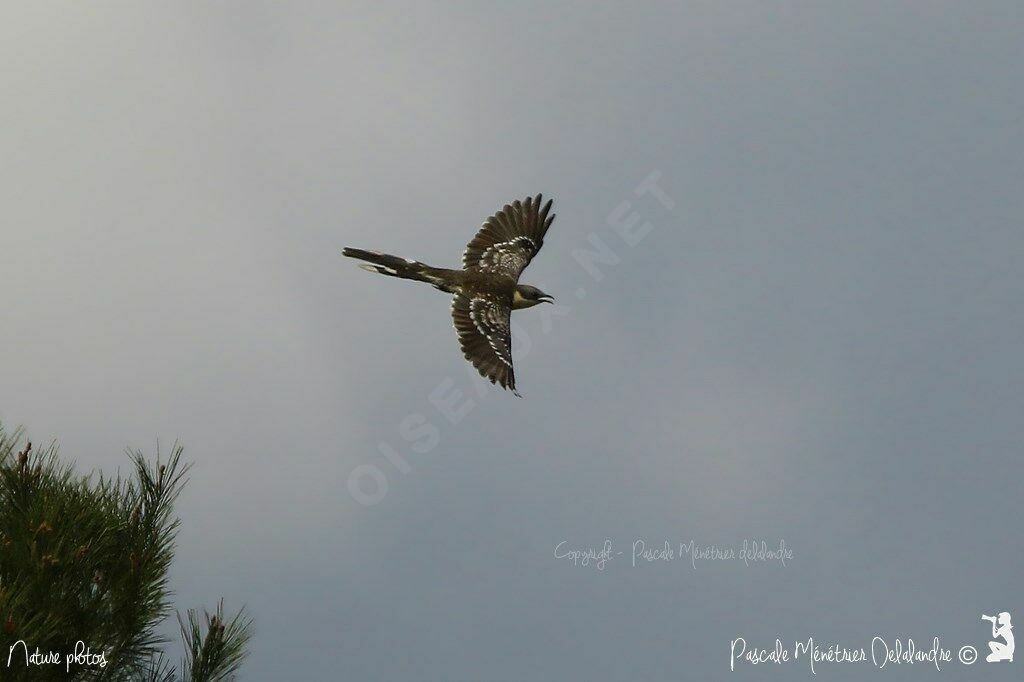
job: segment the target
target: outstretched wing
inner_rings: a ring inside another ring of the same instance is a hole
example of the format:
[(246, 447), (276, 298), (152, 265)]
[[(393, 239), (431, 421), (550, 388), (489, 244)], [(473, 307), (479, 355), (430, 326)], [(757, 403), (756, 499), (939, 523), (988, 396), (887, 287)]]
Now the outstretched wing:
[(541, 207), (542, 195), (521, 202), (517, 200), (487, 219), (477, 234), (468, 245), (463, 256), (464, 269), (477, 268), (484, 271), (505, 274), (516, 280), (542, 247), (543, 239), (555, 216), (548, 214), (552, 204), (551, 199)]
[(479, 294), (471, 297), (459, 294), (454, 297), (452, 307), (454, 323), (464, 355), (485, 378), (515, 392), (515, 380), (512, 362), (510, 320), (511, 308), (507, 302), (495, 297)]

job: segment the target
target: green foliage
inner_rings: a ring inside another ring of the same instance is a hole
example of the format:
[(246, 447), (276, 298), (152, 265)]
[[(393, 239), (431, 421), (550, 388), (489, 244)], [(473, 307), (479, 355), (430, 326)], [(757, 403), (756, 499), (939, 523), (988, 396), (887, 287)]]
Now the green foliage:
[[(159, 649), (165, 642), (156, 629), (171, 612), (168, 578), (179, 521), (173, 514), (173, 503), (181, 491), (189, 467), (181, 463), (182, 449), (176, 445), (167, 461), (149, 464), (140, 452), (129, 453), (135, 469), (132, 479), (80, 476), (59, 460), (55, 446), (39, 451), (23, 441), (21, 430), (8, 434), (0, 424), (0, 654), (0, 680), (135, 680), (204, 682), (230, 679), (241, 663), (251, 632), (251, 620), (241, 612), (226, 621), (222, 605), (202, 620), (190, 610), (186, 622), (179, 617), (186, 655), (179, 671), (169, 664)], [(43, 655), (53, 651), (63, 656), (60, 664), (25, 664), (25, 658), (38, 650)], [(77, 649), (95, 655), (66, 666), (66, 657)], [(101, 652), (107, 665), (97, 663)]]

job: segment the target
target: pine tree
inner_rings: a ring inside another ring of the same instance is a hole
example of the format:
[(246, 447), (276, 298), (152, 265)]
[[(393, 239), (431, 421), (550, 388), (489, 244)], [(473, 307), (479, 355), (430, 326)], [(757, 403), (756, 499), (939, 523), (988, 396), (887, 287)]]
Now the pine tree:
[[(173, 514), (172, 505), (185, 484), (188, 467), (181, 462), (182, 448), (176, 445), (167, 460), (150, 464), (140, 452), (129, 452), (135, 471), (131, 478), (77, 475), (71, 465), (61, 462), (55, 445), (39, 450), (23, 439), (21, 429), (8, 433), (0, 426), (0, 680), (129, 680), (206, 682), (231, 679), (241, 663), (251, 632), (251, 619), (241, 611), (227, 618), (221, 602), (212, 614), (193, 611), (178, 617), (186, 657), (176, 668), (160, 650), (165, 641), (157, 628), (172, 612), (168, 579), (179, 521)], [(44, 661), (26, 665), (26, 657), (38, 652)], [(59, 663), (46, 662), (49, 651), (60, 656)], [(68, 662), (77, 651), (83, 655)]]

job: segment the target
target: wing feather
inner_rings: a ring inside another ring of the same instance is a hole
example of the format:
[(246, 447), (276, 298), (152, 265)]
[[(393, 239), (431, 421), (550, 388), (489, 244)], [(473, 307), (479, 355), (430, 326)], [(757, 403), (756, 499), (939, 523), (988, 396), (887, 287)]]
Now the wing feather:
[(510, 320), (511, 308), (508, 304), (494, 297), (483, 295), (470, 296), (458, 295), (453, 298), (452, 313), (454, 323), (465, 358), (472, 363), (481, 375), (489, 380), (515, 392), (515, 379), (512, 361)]
[(488, 218), (464, 252), (463, 259), (464, 268), (504, 274), (516, 280), (542, 247), (544, 237), (554, 219), (555, 214), (549, 214), (552, 204), (551, 200), (542, 205), (542, 194), (537, 197), (506, 204), (502, 210)]

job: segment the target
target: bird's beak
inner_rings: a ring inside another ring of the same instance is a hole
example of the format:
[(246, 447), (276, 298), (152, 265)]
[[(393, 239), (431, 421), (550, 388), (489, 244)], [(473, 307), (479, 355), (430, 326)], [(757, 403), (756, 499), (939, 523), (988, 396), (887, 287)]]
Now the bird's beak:
[(547, 294), (542, 294), (544, 295), (540, 296), (538, 300), (543, 303), (554, 303), (554, 297), (551, 296)]

